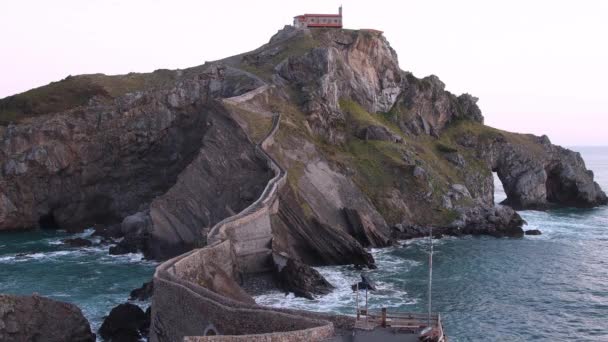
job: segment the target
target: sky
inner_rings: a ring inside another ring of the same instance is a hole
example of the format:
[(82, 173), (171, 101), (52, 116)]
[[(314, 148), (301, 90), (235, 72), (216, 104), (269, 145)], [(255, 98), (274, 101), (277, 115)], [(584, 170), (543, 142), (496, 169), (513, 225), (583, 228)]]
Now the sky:
[(513, 0), (507, 1), (479, 0), (419, 0), (341, 0), (257, 0), (171, 0), (0, 0), (0, 99), (71, 75), (91, 73), (120, 74), (131, 72), (148, 72), (162, 68), (186, 68), (254, 49), (263, 44), (284, 25), (291, 24), (293, 16), (304, 13), (336, 13), (340, 3), (344, 8), (344, 24), (347, 29), (372, 28), (382, 30), (398, 55), (401, 68), (419, 77), (435, 74), (446, 84), (446, 89), (456, 94), (469, 93), (477, 97), (488, 125), (511, 131), (548, 135), (554, 143), (566, 145), (608, 145), (606, 130), (608, 108), (608, 1)]

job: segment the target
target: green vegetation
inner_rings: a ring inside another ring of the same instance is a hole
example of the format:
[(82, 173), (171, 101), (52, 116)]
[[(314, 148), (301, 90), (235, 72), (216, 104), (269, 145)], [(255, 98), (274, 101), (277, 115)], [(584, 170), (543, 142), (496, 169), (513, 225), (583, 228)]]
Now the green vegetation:
[(455, 148), (451, 146), (446, 145), (446, 144), (441, 142), (437, 142), (436, 144), (436, 148), (439, 152), (446, 153), (454, 153), (459, 151)]
[(343, 111), (349, 116), (348, 121), (353, 124), (350, 128), (357, 129), (371, 125), (385, 126), (395, 134), (400, 135), (405, 139), (407, 139), (407, 137), (391, 119), (393, 113), (373, 114), (368, 112), (357, 103), (355, 101), (344, 99), (339, 100), (340, 109)]
[(272, 127), (272, 118), (256, 112), (247, 110), (241, 107), (229, 103), (225, 103), (226, 107), (235, 115), (244, 122), (246, 126), (245, 130), (250, 139), (256, 144), (261, 142), (264, 137), (268, 134)]
[(135, 91), (156, 86), (175, 79), (175, 72), (167, 70), (158, 70), (152, 73), (145, 74), (131, 73), (126, 75), (110, 76), (98, 74), (75, 76), (69, 76), (62, 80), (19, 94), (0, 99), (0, 124), (5, 125), (11, 122), (17, 122), (28, 117), (41, 115), (69, 110), (87, 104), (89, 100), (95, 97), (103, 101)]
[(278, 43), (275, 48), (279, 49), (279, 51), (272, 55), (257, 55), (264, 49), (268, 49), (268, 45), (243, 56), (239, 68), (251, 73), (263, 79), (269, 80), (273, 73), (275, 66), (284, 60), (289, 57), (295, 57), (303, 55), (318, 45), (318, 44), (313, 37), (306, 35), (301, 35), (287, 41)]

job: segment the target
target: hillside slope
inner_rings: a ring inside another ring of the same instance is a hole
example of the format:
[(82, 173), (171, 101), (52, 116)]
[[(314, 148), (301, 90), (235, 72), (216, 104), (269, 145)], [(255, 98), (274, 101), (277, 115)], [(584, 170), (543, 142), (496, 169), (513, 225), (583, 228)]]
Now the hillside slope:
[[(91, 75), (77, 76), (0, 101), (0, 162), (2, 169), (0, 196), (0, 230), (30, 228), (43, 225), (80, 228), (95, 224), (119, 224), (126, 241), (155, 258), (165, 258), (206, 242), (203, 237), (209, 226), (249, 205), (259, 194), (271, 175), (253, 152), (253, 144), (269, 130), (272, 113), (281, 112), (281, 127), (270, 152), (288, 172), (288, 185), (281, 190), (278, 213), (272, 218), (273, 248), (311, 264), (374, 263), (363, 247), (389, 245), (392, 239), (424, 235), (430, 225), (447, 234), (521, 235), (523, 222), (513, 209), (564, 206), (588, 207), (607, 203), (606, 198), (578, 153), (551, 144), (548, 138), (506, 132), (485, 126), (475, 98), (468, 94), (452, 95), (435, 75), (420, 79), (400, 69), (395, 52), (379, 32), (326, 29), (302, 30), (286, 27), (259, 49), (191, 69), (119, 76)], [(492, 172), (497, 172), (508, 196), (505, 206), (494, 206)], [(226, 101), (255, 89), (260, 89), (245, 99)]]

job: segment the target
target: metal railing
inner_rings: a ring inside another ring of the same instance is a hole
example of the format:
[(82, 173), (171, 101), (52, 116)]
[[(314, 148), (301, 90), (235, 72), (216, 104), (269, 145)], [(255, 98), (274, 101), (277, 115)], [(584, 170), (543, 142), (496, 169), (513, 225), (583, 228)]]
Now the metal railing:
[[(372, 329), (379, 326), (396, 328), (402, 330), (407, 330), (413, 333), (419, 333), (429, 326), (429, 317), (427, 313), (405, 312), (388, 312), (386, 308), (382, 308), (380, 312), (357, 308), (357, 322), (360, 322), (359, 326), (368, 329)], [(441, 315), (434, 312), (431, 316), (430, 323), (433, 333), (434, 341), (442, 342), (446, 341), (441, 320)]]

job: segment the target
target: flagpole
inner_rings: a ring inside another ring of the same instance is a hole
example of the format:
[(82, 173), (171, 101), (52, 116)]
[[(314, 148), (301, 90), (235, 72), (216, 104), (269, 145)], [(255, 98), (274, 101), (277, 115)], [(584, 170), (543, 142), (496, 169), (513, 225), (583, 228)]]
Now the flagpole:
[(431, 327), (432, 305), (432, 260), (433, 254), (432, 227), (430, 227), (429, 240), (430, 245), (429, 256), (429, 271), (428, 292), (428, 327)]

